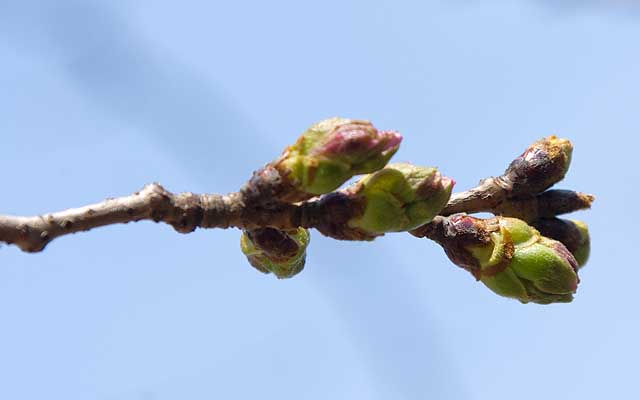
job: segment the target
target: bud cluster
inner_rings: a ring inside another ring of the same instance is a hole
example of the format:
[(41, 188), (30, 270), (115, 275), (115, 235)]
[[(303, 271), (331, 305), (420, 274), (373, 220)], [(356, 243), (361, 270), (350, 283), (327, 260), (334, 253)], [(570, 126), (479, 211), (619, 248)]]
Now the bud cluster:
[[(313, 125), (304, 132), (293, 145), (289, 146), (278, 159), (256, 172), (244, 189), (245, 201), (254, 209), (278, 209), (284, 203), (305, 202), (300, 205), (307, 219), (311, 213), (317, 216), (308, 226), (313, 226), (325, 235), (344, 240), (371, 240), (387, 232), (407, 231), (429, 222), (448, 203), (454, 183), (451, 179), (444, 177), (434, 168), (401, 163), (385, 166), (399, 147), (402, 137), (395, 131), (378, 131), (370, 122), (338, 118), (332, 118)], [(290, 277), (302, 269), (308, 234), (304, 229), (294, 234), (272, 228), (242, 231), (241, 245), (251, 264), (259, 270), (272, 272), (279, 277)], [(357, 174), (368, 174), (343, 191), (333, 191)], [(289, 252), (281, 247), (288, 243), (296, 243), (300, 252)], [(311, 199), (319, 195), (325, 195), (317, 199)]]
[[(472, 273), (474, 277), (495, 293), (527, 303), (545, 304), (571, 301), (579, 283), (578, 270), (588, 259), (590, 242), (587, 226), (583, 222), (557, 219), (555, 215), (590, 207), (592, 196), (565, 190), (546, 190), (564, 178), (570, 165), (573, 147), (568, 140), (550, 136), (534, 143), (512, 162), (501, 177), (484, 179), (475, 189), (452, 196), (453, 180), (444, 176), (435, 168), (402, 163), (386, 164), (399, 148), (402, 137), (395, 131), (379, 131), (366, 121), (332, 118), (312, 125), (274, 161), (255, 173), (242, 192), (245, 205), (253, 211), (296, 209), (289, 220), (295, 229), (262, 228), (244, 230), (241, 239), (241, 249), (255, 269), (286, 279), (303, 270), (309, 238), (307, 227), (314, 227), (325, 235), (342, 240), (371, 240), (388, 232), (411, 231), (412, 235), (432, 239), (441, 245), (452, 262)], [(488, 211), (497, 216), (487, 219), (474, 218), (466, 212)], [(362, 174), (361, 179), (344, 189), (336, 190), (353, 176)]]

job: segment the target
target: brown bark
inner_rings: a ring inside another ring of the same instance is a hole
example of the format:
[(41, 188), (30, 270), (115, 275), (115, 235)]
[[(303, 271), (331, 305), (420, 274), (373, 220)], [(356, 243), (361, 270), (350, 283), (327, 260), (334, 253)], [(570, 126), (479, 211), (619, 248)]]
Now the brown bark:
[[(95, 204), (37, 216), (20, 216), (0, 215), (0, 241), (18, 246), (22, 251), (35, 252), (42, 251), (49, 242), (58, 237), (103, 226), (145, 220), (167, 223), (180, 233), (188, 233), (198, 228), (230, 228), (255, 229), (269, 227), (286, 230), (298, 227), (316, 228), (326, 235), (337, 239), (356, 240), (371, 240), (371, 237), (355, 231), (346, 225), (350, 217), (361, 211), (361, 206), (338, 192), (297, 204), (275, 202), (262, 205), (258, 202), (250, 201), (245, 191), (226, 195), (185, 193), (173, 194), (156, 183), (145, 186), (142, 190), (131, 195), (107, 200)], [(546, 217), (590, 207), (592, 197), (563, 190), (560, 197), (550, 191), (530, 199), (513, 201), (504, 199), (495, 180), (485, 180), (479, 187), (454, 195), (441, 214), (449, 215), (455, 212), (473, 212), (484, 211), (518, 217), (517, 213), (524, 209), (541, 207)], [(563, 201), (549, 201), (558, 198)]]

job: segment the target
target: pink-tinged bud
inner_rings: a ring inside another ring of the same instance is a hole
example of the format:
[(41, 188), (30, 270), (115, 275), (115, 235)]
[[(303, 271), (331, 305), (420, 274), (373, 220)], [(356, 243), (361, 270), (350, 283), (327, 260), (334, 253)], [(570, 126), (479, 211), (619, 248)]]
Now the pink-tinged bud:
[(311, 153), (313, 155), (329, 157), (342, 158), (347, 162), (352, 163), (355, 170), (370, 169), (363, 166), (374, 155), (391, 151), (395, 151), (398, 147), (402, 139), (399, 133), (392, 131), (377, 131), (370, 123), (363, 121), (353, 121), (350, 123), (336, 126), (332, 133), (328, 135), (324, 144), (314, 149)]
[(398, 149), (402, 138), (399, 133), (391, 131), (379, 131), (368, 121), (353, 120), (340, 118), (332, 118), (318, 123), (310, 127), (293, 145), (288, 147), (279, 159), (273, 164), (292, 189), (283, 195), (283, 201), (301, 201), (317, 195), (332, 192), (354, 175), (370, 173), (382, 168)]
[(534, 143), (527, 148), (524, 153), (513, 161), (504, 173), (503, 178), (512, 183), (512, 196), (515, 197), (534, 195), (544, 191), (558, 182), (563, 179), (569, 167), (573, 148), (569, 140), (558, 138), (555, 136), (550, 136)]

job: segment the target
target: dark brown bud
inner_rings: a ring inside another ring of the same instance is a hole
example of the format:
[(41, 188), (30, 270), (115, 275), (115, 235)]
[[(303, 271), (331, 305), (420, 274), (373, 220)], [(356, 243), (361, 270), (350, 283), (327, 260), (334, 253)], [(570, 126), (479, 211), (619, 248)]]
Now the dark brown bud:
[(570, 165), (571, 157), (573, 147), (569, 140), (557, 138), (556, 136), (550, 136), (534, 143), (527, 148), (524, 153), (514, 160), (508, 167), (503, 176), (504, 179), (512, 184), (512, 188), (510, 197), (518, 197), (534, 195), (544, 191), (558, 182), (563, 179)]

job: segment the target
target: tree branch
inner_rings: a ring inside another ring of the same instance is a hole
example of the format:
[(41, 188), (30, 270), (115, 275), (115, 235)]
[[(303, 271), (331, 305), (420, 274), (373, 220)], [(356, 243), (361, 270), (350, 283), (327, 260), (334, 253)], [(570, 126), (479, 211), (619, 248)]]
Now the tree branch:
[(225, 227), (230, 225), (234, 214), (233, 197), (229, 196), (181, 194), (176, 196), (171, 194), (158, 184), (148, 184), (140, 191), (128, 196), (112, 199), (86, 206), (53, 213), (30, 217), (14, 216), (0, 216), (0, 240), (10, 244), (15, 244), (24, 251), (31, 252), (41, 251), (50, 242), (57, 237), (108, 225), (144, 220), (164, 221), (181, 232), (189, 232), (197, 225), (205, 224), (211, 226)]
[[(18, 246), (22, 250), (28, 252), (40, 252), (55, 238), (103, 226), (148, 220), (169, 224), (179, 233), (188, 233), (198, 228), (230, 228), (255, 229), (268, 227), (287, 230), (299, 227), (316, 228), (328, 237), (351, 240), (371, 240), (347, 226), (347, 222), (354, 214), (360, 212), (361, 206), (340, 191), (297, 204), (275, 202), (267, 205), (255, 205), (243, 191), (226, 195), (185, 193), (173, 194), (156, 183), (146, 185), (141, 191), (128, 196), (109, 199), (95, 204), (37, 216), (16, 216), (0, 215), (0, 241)], [(523, 200), (510, 201), (504, 199), (495, 180), (485, 180), (477, 187), (468, 191), (454, 194), (441, 214), (448, 215), (458, 212), (494, 212), (509, 216), (532, 215), (526, 210), (541, 209), (546, 217), (589, 207), (594, 197), (569, 191), (548, 191), (538, 196)]]

